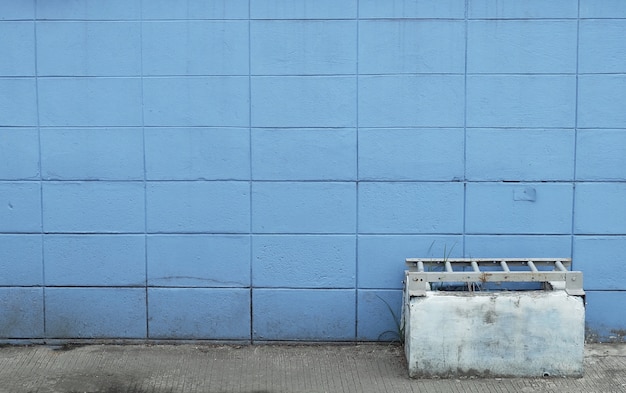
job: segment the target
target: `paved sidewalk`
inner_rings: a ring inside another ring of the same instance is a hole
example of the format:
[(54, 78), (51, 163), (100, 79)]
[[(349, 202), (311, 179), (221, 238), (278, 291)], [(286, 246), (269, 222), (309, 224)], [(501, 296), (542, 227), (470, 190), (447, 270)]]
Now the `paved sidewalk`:
[(375, 393), (434, 392), (509, 392), (597, 392), (608, 393), (626, 392), (626, 345), (606, 344), (587, 345), (586, 350), (584, 379), (549, 378), (409, 380), (406, 366), (400, 346), (381, 344), (342, 345), (258, 345), (250, 346), (186, 345), (91, 345), (76, 347), (52, 347), (40, 346), (0, 348), (0, 393), (40, 392), (163, 393), (186, 392), (224, 393), (228, 392), (255, 393), (314, 393), (370, 392)]

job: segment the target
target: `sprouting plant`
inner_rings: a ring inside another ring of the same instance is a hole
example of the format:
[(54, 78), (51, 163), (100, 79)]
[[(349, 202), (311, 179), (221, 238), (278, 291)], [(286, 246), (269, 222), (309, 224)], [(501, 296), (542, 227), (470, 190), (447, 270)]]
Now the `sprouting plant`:
[[(453, 250), (456, 245), (456, 241), (448, 251), (447, 246), (448, 245), (444, 243), (443, 256), (441, 267), (441, 271), (445, 270), (445, 263), (448, 261)], [(435, 290), (441, 290), (443, 287), (443, 283), (439, 282), (440, 283), (433, 283), (432, 285), (432, 289)]]
[(444, 246), (444, 257), (443, 259), (444, 263), (449, 260), (450, 254), (451, 254), (453, 250), (456, 245), (456, 242), (455, 242), (447, 253), (446, 254), (446, 249), (447, 245), (445, 243)]
[(395, 325), (395, 330), (388, 330), (383, 332), (378, 336), (378, 340), (381, 342), (386, 335), (391, 335), (397, 339), (391, 341), (397, 341), (403, 346), (405, 342), (405, 323), (403, 317), (399, 317), (389, 303), (384, 299), (378, 295), (376, 295), (386, 306), (392, 317)]

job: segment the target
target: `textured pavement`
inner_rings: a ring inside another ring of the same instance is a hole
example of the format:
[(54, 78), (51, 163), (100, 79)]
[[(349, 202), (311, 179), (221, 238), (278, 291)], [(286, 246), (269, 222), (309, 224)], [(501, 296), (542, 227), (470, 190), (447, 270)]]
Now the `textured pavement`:
[(72, 392), (134, 393), (215, 392), (277, 393), (322, 392), (334, 393), (349, 392), (429, 392), (582, 392), (626, 392), (626, 344), (595, 344), (586, 346), (585, 377), (578, 379), (553, 378), (475, 379), (438, 379), (412, 380), (407, 377), (407, 370), (401, 347), (387, 344), (333, 345), (256, 345), (250, 346), (187, 344), (183, 345), (114, 345), (1, 347), (0, 352), (0, 392)]

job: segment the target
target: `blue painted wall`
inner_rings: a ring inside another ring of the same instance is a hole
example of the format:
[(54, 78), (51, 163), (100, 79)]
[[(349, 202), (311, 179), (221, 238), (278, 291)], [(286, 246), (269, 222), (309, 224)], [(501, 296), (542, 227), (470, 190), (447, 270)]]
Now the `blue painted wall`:
[(393, 340), (394, 323), (385, 301), (399, 311), (404, 258), (417, 256), (516, 257), (572, 257), (585, 276), (589, 331), (606, 341), (626, 327), (626, 270), (626, 45), (626, 2), (615, 0), (516, 1), (512, 0), (0, 0), (0, 337), (1, 341), (93, 338), (279, 340)]

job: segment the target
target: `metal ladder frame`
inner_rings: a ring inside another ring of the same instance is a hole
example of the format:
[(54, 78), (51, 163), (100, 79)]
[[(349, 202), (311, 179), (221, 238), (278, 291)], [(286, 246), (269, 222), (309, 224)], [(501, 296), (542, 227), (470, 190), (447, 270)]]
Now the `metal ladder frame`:
[[(466, 283), (505, 282), (535, 282), (544, 283), (548, 289), (564, 289), (568, 295), (579, 296), (584, 296), (582, 271), (570, 271), (572, 258), (448, 258), (444, 259), (428, 258), (406, 258), (406, 264), (408, 268), (406, 275), (406, 284), (409, 296), (426, 297), (426, 292), (431, 290), (430, 282), (462, 282)], [(526, 266), (529, 270), (509, 270), (514, 266)], [(481, 271), (481, 267), (498, 267), (502, 270), (487, 270)], [(553, 271), (539, 270), (537, 267), (552, 267)]]

